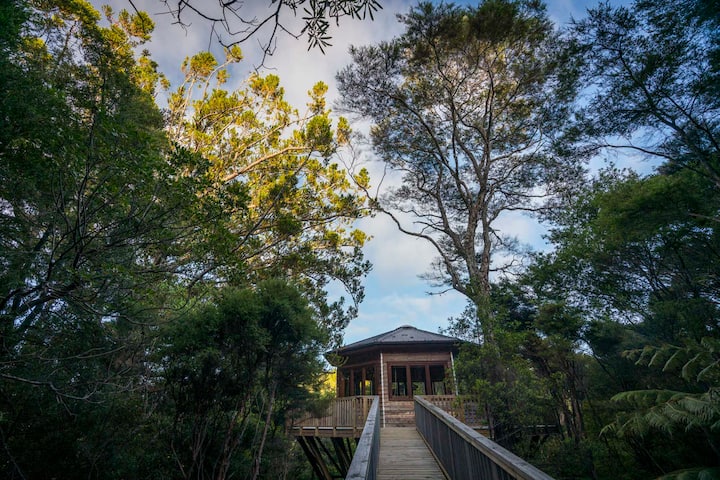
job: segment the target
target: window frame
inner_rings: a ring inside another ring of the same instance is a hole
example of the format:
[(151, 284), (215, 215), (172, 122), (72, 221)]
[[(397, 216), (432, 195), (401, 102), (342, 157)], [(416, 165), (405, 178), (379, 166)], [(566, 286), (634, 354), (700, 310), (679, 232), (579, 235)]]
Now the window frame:
[[(392, 401), (403, 401), (412, 400), (414, 396), (412, 384), (412, 367), (424, 367), (424, 376), (425, 392), (432, 392), (423, 395), (437, 395), (433, 393), (433, 387), (430, 374), (430, 367), (442, 367), (444, 376), (448, 368), (448, 364), (441, 361), (433, 361), (429, 362), (417, 361), (410, 361), (406, 362), (400, 361), (387, 362), (387, 375), (388, 373), (387, 387), (388, 399)], [(393, 395), (393, 379), (392, 377), (393, 368), (401, 368), (405, 368), (406, 389), (407, 395)], [(445, 391), (448, 391), (447, 385), (444, 385)], [(446, 384), (444, 378), (442, 383)]]
[[(337, 391), (342, 393), (339, 398), (358, 396), (362, 396), (377, 395), (378, 389), (378, 364), (374, 363), (367, 363), (367, 364), (339, 367), (337, 373), (338, 381), (342, 383), (338, 387)], [(373, 370), (372, 378), (368, 376), (368, 370)], [(356, 393), (356, 387), (359, 385), (361, 393)], [(359, 383), (356, 373), (360, 372)]]

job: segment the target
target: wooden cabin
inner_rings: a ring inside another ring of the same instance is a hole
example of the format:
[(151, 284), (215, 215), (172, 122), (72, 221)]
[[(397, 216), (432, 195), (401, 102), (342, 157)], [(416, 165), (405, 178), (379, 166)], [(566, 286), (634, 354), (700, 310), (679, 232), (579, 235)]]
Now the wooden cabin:
[(460, 341), (455, 338), (418, 329), (406, 324), (394, 330), (353, 343), (327, 353), (326, 357), (337, 369), (337, 398), (367, 395), (379, 395), (382, 426), (405, 426), (414, 425), (413, 396), (418, 395), (453, 395), (457, 393), (454, 378), (454, 359), (457, 355)]

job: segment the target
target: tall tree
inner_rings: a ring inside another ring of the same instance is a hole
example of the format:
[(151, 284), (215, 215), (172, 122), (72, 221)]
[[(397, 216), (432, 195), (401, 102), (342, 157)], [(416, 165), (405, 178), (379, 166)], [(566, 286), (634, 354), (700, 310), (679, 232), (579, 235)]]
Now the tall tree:
[[(163, 129), (163, 117), (150, 95), (159, 76), (149, 58), (136, 61), (132, 51), (149, 37), (149, 17), (107, 11), (108, 27), (99, 27), (100, 14), (86, 2), (13, 1), (1, 6), (0, 87), (4, 94), (0, 102), (0, 412), (0, 467), (7, 478), (46, 478), (51, 474), (66, 478), (97, 476), (96, 466), (114, 455), (114, 450), (143, 426), (131, 422), (142, 409), (139, 394), (148, 388), (144, 362), (146, 323), (154, 323), (191, 262), (187, 255), (196, 228), (189, 223), (200, 216), (196, 193), (205, 189), (202, 179), (183, 178), (177, 171), (190, 168), (197, 158), (170, 147)], [(104, 433), (122, 430), (126, 434), (102, 438)], [(36, 460), (45, 454), (51, 467)], [(31, 444), (38, 448), (31, 453), (26, 446)]]
[(471, 7), (422, 3), (401, 19), (406, 24), (407, 32), (393, 41), (376, 46), (351, 49), (354, 62), (338, 74), (342, 108), (372, 121), (371, 138), (375, 153), (400, 178), (400, 186), (390, 186), (382, 197), (372, 195), (375, 208), (391, 216), (401, 231), (430, 243), (439, 256), (428, 278), (467, 296), (477, 306), (482, 335), (490, 343), (495, 329), (488, 304), (491, 272), (513, 268), (516, 242), (496, 227), (503, 214), (515, 211), (540, 212), (548, 200), (568, 189), (580, 169), (578, 165), (555, 155), (554, 148), (573, 93), (571, 84), (560, 90), (557, 37), (542, 5), (537, 2), (493, 0)]
[(679, 3), (664, 1), (635, 1), (632, 6), (612, 7), (606, 4), (590, 10), (587, 18), (574, 24), (571, 33), (575, 38), (575, 45), (584, 58), (581, 77), (590, 94), (580, 117), (580, 130), (599, 146), (617, 148), (652, 156), (664, 162), (664, 169), (690, 168), (704, 175), (720, 189), (720, 102), (718, 92), (720, 81), (720, 41), (717, 2), (710, 0), (689, 0)]
[[(199, 53), (183, 62), (185, 81), (170, 97), (168, 129), (173, 141), (208, 160), (208, 171), (203, 174), (213, 187), (208, 196), (236, 197), (248, 203), (249, 208), (229, 217), (223, 226), (227, 236), (222, 256), (208, 262), (205, 269), (198, 272), (198, 279), (209, 275), (216, 280), (231, 281), (254, 280), (284, 275), (294, 278), (320, 310), (329, 330), (338, 335), (355, 312), (355, 305), (364, 296), (360, 280), (370, 269), (361, 252), (366, 235), (352, 225), (355, 220), (366, 214), (364, 199), (352, 182), (347, 169), (340, 165), (334, 156), (349, 134), (348, 122), (341, 117), (334, 128), (324, 98), (328, 86), (320, 82), (311, 89), (306, 111), (301, 113), (287, 103), (278, 77), (253, 75), (243, 87), (231, 92), (222, 88), (228, 79), (227, 65), (242, 60), (241, 49), (234, 47), (227, 51), (226, 60), (221, 64), (208, 52)], [(345, 311), (342, 301), (329, 304), (325, 288), (331, 280), (340, 282), (353, 299), (353, 304)], [(360, 172), (357, 178), (366, 178), (366, 172)]]
[[(3, 100), (0, 106), (0, 181), (0, 259), (0, 308), (3, 336), (1, 377), (46, 386), (62, 395), (62, 384), (47, 376), (26, 378), (18, 373), (26, 361), (48, 363), (50, 372), (58, 372), (55, 362), (61, 357), (49, 353), (61, 338), (85, 327), (99, 335), (88, 336), (101, 344), (88, 344), (86, 354), (99, 355), (124, 321), (144, 321), (141, 313), (162, 291), (157, 285), (179, 271), (174, 242), (187, 225), (183, 219), (196, 186), (178, 177), (174, 169), (188, 158), (172, 155), (165, 140), (162, 117), (150, 94), (137, 83), (134, 75), (140, 73), (131, 50), (146, 34), (136, 37), (132, 26), (140, 19), (124, 12), (109, 28), (98, 28), (99, 14), (85, 1), (58, 4), (31, 3), (16, 49), (3, 49)], [(80, 397), (92, 394), (93, 384), (83, 384), (89, 390), (72, 393)], [(82, 350), (63, 354), (71, 359)]]

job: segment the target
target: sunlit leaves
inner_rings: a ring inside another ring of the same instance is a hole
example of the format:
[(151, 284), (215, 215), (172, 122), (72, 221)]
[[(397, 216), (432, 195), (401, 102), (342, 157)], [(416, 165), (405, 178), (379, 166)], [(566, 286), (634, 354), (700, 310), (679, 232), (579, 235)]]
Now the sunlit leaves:
[(215, 70), (218, 64), (214, 56), (209, 52), (202, 52), (185, 59), (182, 65), (181, 70), (187, 77), (191, 77), (195, 79), (205, 79), (209, 77), (211, 73)]
[[(368, 267), (362, 260), (359, 247), (365, 239), (364, 235), (356, 234), (352, 222), (364, 214), (364, 202), (357, 193), (348, 172), (334, 160), (336, 151), (349, 134), (349, 124), (341, 118), (336, 129), (324, 98), (328, 87), (320, 81), (309, 92), (308, 109), (302, 114), (287, 102), (278, 76), (253, 74), (236, 90), (230, 92), (219, 87), (229, 79), (226, 67), (240, 58), (240, 53), (231, 49), (225, 62), (221, 65), (206, 51), (184, 61), (185, 82), (171, 95), (169, 131), (175, 140), (210, 161), (207, 176), (219, 192), (241, 183), (249, 196), (249, 209), (228, 219), (225, 227), (236, 236), (227, 246), (232, 256), (224, 261), (237, 262), (251, 266), (250, 271), (258, 278), (287, 271), (295, 278), (302, 279), (310, 290), (321, 291), (330, 279), (341, 279), (356, 300), (362, 296), (358, 281)], [(220, 258), (214, 274), (223, 277)]]

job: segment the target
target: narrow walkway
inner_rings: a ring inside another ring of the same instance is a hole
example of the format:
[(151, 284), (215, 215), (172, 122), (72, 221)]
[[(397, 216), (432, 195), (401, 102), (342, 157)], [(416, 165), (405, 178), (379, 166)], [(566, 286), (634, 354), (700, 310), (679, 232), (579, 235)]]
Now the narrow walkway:
[(380, 430), (380, 443), (379, 462), (376, 480), (445, 480), (443, 473), (421, 437), (415, 427), (387, 427)]

